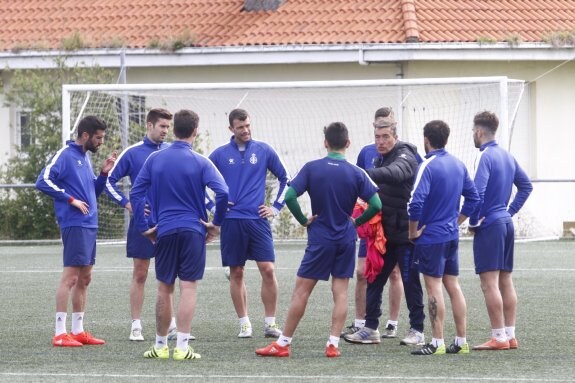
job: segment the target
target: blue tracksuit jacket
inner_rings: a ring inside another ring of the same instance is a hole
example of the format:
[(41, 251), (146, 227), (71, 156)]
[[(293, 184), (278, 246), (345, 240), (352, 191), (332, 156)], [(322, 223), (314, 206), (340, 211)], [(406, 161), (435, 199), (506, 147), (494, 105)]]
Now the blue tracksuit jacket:
[[(83, 151), (83, 147), (70, 140), (65, 147), (59, 150), (42, 170), (37, 178), (36, 187), (41, 191), (54, 199), (55, 214), (60, 228), (71, 227), (98, 228), (97, 198), (103, 191), (107, 177), (103, 175), (96, 177), (94, 173), (89, 155)], [(86, 202), (89, 206), (89, 212), (86, 216), (78, 209), (69, 204), (70, 197)]]
[(148, 219), (143, 213), (147, 195), (151, 205), (152, 214), (157, 220), (158, 230), (157, 234), (158, 238), (177, 231), (190, 230), (205, 234), (205, 229), (200, 220), (208, 221), (205, 207), (206, 191), (206, 186), (215, 192), (216, 209), (213, 221), (214, 225), (221, 225), (225, 216), (228, 199), (228, 188), (221, 175), (212, 163), (205, 157), (193, 151), (189, 143), (182, 141), (175, 141), (168, 148), (152, 153), (145, 162), (133, 185), (130, 195), (137, 230), (142, 233), (148, 229)]
[(457, 239), (459, 235), (457, 221), (460, 211), (461, 195), (465, 199), (460, 213), (469, 217), (476, 213), (479, 206), (479, 196), (464, 164), (455, 157), (443, 149), (430, 151), (426, 156), (426, 160), (419, 166), (411, 197), (408, 206), (409, 221), (419, 221), (419, 227), (426, 226), (422, 234), (417, 240), (417, 244), (430, 244), (441, 243)]
[[(494, 140), (481, 146), (480, 154), (476, 160), (476, 172), (474, 180), (480, 199), (480, 208), (470, 219), (470, 226), (477, 226), (480, 218), (485, 218), (481, 225), (485, 226), (501, 219), (505, 222), (510, 222), (511, 217), (521, 209), (533, 189), (531, 182), (526, 174), (511, 154), (498, 146)], [(509, 204), (513, 184), (518, 188), (514, 200)]]
[(229, 210), (225, 218), (260, 219), (257, 208), (265, 203), (266, 179), (267, 171), (270, 170), (273, 175), (278, 178), (280, 185), (273, 206), (278, 212), (285, 204), (284, 198), (289, 179), (286, 168), (273, 148), (264, 142), (253, 140), (249, 140), (244, 151), (240, 151), (232, 136), (229, 143), (219, 147), (211, 153), (209, 157), (221, 173), (229, 187)]
[(123, 207), (130, 201), (117, 186), (117, 182), (124, 177), (128, 176), (132, 185), (133, 185), (144, 163), (150, 154), (154, 152), (170, 146), (166, 143), (156, 144), (146, 136), (143, 140), (126, 148), (117, 159), (114, 166), (110, 172), (106, 185), (106, 193), (117, 203)]

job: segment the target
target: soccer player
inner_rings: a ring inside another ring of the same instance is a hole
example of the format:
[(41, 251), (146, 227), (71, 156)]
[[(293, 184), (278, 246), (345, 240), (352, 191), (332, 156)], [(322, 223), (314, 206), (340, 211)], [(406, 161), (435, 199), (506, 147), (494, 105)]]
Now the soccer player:
[[(129, 177), (132, 186), (148, 155), (158, 150), (164, 149), (169, 145), (164, 142), (168, 133), (173, 115), (167, 110), (160, 108), (154, 108), (148, 112), (146, 120), (147, 133), (143, 140), (125, 149), (118, 158), (106, 183), (106, 191), (113, 200), (132, 214), (132, 206), (129, 200), (117, 185), (118, 181), (124, 177)], [(126, 251), (127, 257), (133, 259), (133, 270), (130, 291), (130, 306), (132, 321), (129, 339), (133, 341), (144, 341), (141, 319), (141, 315), (145, 292), (145, 285), (149, 268), (150, 260), (153, 256), (154, 246), (151, 241), (143, 236), (135, 229), (133, 216), (131, 217), (127, 235)], [(169, 329), (170, 339), (174, 339), (177, 331), (174, 317)]]
[(378, 152), (382, 157), (377, 160), (374, 168), (367, 170), (368, 175), (379, 187), (379, 194), (382, 204), (382, 216), (385, 235), (387, 240), (384, 267), (373, 283), (368, 283), (366, 295), (366, 321), (364, 327), (353, 334), (345, 335), (343, 339), (351, 343), (366, 344), (381, 343), (380, 334), (378, 329), (381, 313), (382, 291), (395, 265), (399, 264), (403, 281), (405, 298), (409, 312), (410, 324), (410, 330), (408, 335), (399, 342), (403, 345), (424, 345), (423, 329), (425, 316), (423, 308), (423, 293), (418, 271), (412, 261), (413, 244), (408, 240), (408, 225), (407, 204), (409, 200), (417, 168), (417, 150), (414, 145), (398, 140), (396, 122), (393, 117), (389, 116), (377, 121), (374, 128), (375, 144)]
[[(353, 323), (345, 328), (340, 337), (355, 333), (365, 325), (366, 297), (367, 280), (364, 275), (365, 267), (365, 262), (367, 253), (366, 242), (364, 239), (360, 239), (357, 257), (355, 296), (355, 319)], [(399, 268), (397, 264), (388, 278), (390, 282), (389, 287), (388, 299), (389, 303), (389, 318), (382, 336), (384, 338), (396, 338), (401, 301), (403, 293), (403, 285)], [(357, 159), (356, 165), (365, 170), (370, 169), (375, 167), (375, 163), (380, 156), (374, 143), (363, 147), (360, 152)], [(373, 127), (380, 119), (394, 115), (390, 107), (383, 107), (378, 109), (375, 113)]]
[[(244, 280), (245, 264), (247, 260), (255, 260), (262, 278), (261, 293), (265, 314), (264, 325), (264, 336), (277, 338), (281, 333), (275, 318), (278, 288), (274, 267), (275, 258), (271, 227), (268, 219), (276, 216), (284, 205), (284, 195), (288, 180), (288, 175), (285, 167), (274, 149), (264, 142), (253, 140), (251, 135), (252, 129), (250, 117), (244, 109), (233, 109), (229, 115), (229, 128), (232, 134), (230, 142), (216, 149), (209, 157), (222, 174), (229, 188), (229, 206), (221, 234), (221, 248), (222, 266), (230, 266), (230, 293), (240, 326), (239, 338), (250, 338), (253, 332), (247, 309), (247, 292)], [(279, 180), (279, 189), (272, 206), (265, 206), (266, 180), (268, 170)]]
[[(490, 340), (483, 344), (473, 347), (474, 350), (495, 350), (516, 349), (518, 345), (515, 335), (515, 328), (517, 304), (517, 297), (512, 278), (514, 255), (514, 229), (512, 218), (522, 207), (533, 189), (529, 178), (510, 153), (499, 147), (495, 140), (495, 136), (499, 122), (496, 114), (485, 111), (475, 115), (474, 119), (473, 136), (475, 147), (481, 149), (476, 164), (476, 172), (474, 180), (481, 202), (479, 211), (470, 218), (470, 230), (474, 235), (473, 247), (476, 273), (480, 275), (480, 281), (490, 321), (492, 331)], [(517, 193), (509, 205), (513, 185), (517, 186)]]
[[(174, 115), (174, 133), (176, 140), (168, 148), (152, 153), (145, 162), (137, 178), (130, 194), (136, 229), (142, 234), (156, 242), (155, 253), (155, 268), (158, 285), (156, 308), (156, 341), (150, 350), (143, 353), (146, 358), (169, 359), (169, 348), (167, 342), (168, 331), (172, 314), (172, 302), (176, 277), (179, 278), (180, 294), (177, 313), (177, 345), (173, 352), (173, 360), (184, 360), (201, 358), (188, 344), (192, 320), (195, 313), (197, 282), (203, 278), (206, 256), (205, 243), (218, 236), (225, 213), (228, 197), (228, 189), (221, 175), (210, 161), (192, 150), (192, 146), (198, 131), (199, 116), (194, 112), (189, 110), (181, 110)], [(216, 204), (213, 222), (207, 223), (207, 215), (205, 207), (206, 186), (214, 191)], [(157, 226), (150, 228), (145, 211), (146, 201), (150, 201), (151, 216), (156, 218)]]
[[(421, 349), (413, 351), (413, 355), (439, 355), (447, 353), (460, 354), (469, 353), (469, 346), (466, 340), (466, 302), (458, 281), (459, 267), (458, 253), (459, 235), (458, 226), (476, 211), (479, 205), (479, 196), (464, 164), (445, 150), (450, 132), (449, 126), (443, 121), (435, 120), (427, 123), (423, 130), (426, 159), (419, 167), (408, 208), (409, 220), (409, 239), (415, 242), (414, 257), (418, 262), (419, 270), (423, 275), (428, 299), (428, 313), (430, 318), (432, 333), (431, 343), (424, 345)], [(446, 348), (443, 335), (445, 315), (445, 306), (442, 283), (450, 298), (456, 330), (455, 341)], [(460, 212), (460, 197), (464, 196), (464, 202)]]
[[(381, 209), (381, 202), (377, 193), (377, 188), (362, 169), (347, 162), (344, 155), (350, 143), (346, 126), (340, 122), (335, 122), (324, 128), (324, 145), (328, 153), (324, 158), (306, 163), (296, 177), (292, 180), (286, 195), (286, 203), (290, 211), (300, 224), (307, 227), (308, 235), (307, 247), (298, 271), (290, 305), (282, 334), (277, 341), (263, 348), (255, 350), (257, 355), (264, 356), (285, 357), (290, 355), (290, 345), (297, 326), (303, 315), (309, 298), (318, 280), (327, 280), (332, 276), (332, 291), (334, 303), (330, 336), (324, 353), (328, 357), (340, 357), (339, 344), (340, 334), (347, 315), (347, 299), (349, 279), (353, 277), (355, 262), (356, 227), (368, 221)], [(310, 195), (312, 210), (312, 217), (308, 218), (303, 214), (296, 198), (306, 192)], [(355, 220), (350, 218), (357, 198), (361, 198), (369, 204), (365, 212)]]
[[(56, 215), (60, 229), (63, 245), (63, 273), (56, 292), (56, 316), (55, 335), (52, 342), (53, 346), (66, 347), (79, 347), (83, 345), (102, 345), (106, 341), (94, 337), (84, 329), (83, 322), (88, 286), (91, 280), (91, 272), (96, 258), (96, 240), (98, 224), (97, 198), (104, 189), (107, 176), (114, 164), (116, 157), (116, 152), (105, 160), (98, 177), (95, 177), (88, 152), (96, 153), (103, 143), (107, 126), (105, 122), (96, 116), (86, 116), (78, 123), (76, 141), (71, 140), (51, 158), (37, 178), (36, 187), (42, 192), (53, 198)], [(70, 335), (66, 329), (67, 308), (70, 296), (72, 301), (72, 326)]]

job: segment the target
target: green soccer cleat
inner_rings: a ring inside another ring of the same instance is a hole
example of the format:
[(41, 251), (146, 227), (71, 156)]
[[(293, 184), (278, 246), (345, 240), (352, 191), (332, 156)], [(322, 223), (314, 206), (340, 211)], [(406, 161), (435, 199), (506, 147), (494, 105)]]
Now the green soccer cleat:
[(174, 350), (173, 355), (173, 359), (179, 361), (184, 360), (197, 359), (201, 359), (201, 355), (199, 353), (195, 353), (192, 347), (188, 346), (187, 350), (181, 351), (177, 346)]
[(410, 352), (413, 355), (442, 355), (446, 354), (446, 348), (444, 343), (440, 346), (436, 347), (430, 343), (425, 345), (420, 349), (415, 351)]
[(158, 359), (169, 359), (169, 348), (167, 345), (159, 349), (154, 346), (152, 346), (150, 350), (144, 352), (144, 356), (145, 358)]

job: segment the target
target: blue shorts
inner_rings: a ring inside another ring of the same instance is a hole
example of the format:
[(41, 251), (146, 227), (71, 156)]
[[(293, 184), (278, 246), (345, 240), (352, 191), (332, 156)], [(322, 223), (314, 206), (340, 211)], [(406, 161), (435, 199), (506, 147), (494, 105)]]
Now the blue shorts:
[(247, 260), (253, 260), (257, 262), (275, 262), (275, 257), (272, 233), (270, 224), (267, 219), (226, 219), (222, 225), (220, 237), (222, 266), (244, 266)]
[(205, 268), (206, 256), (205, 236), (195, 231), (181, 231), (162, 236), (158, 241), (156, 245), (154, 254), (155, 258), (155, 263), (156, 279), (170, 285), (175, 283), (175, 279), (178, 278), (182, 281), (197, 281), (203, 278)]
[(323, 245), (308, 244), (306, 248), (305, 253), (297, 273), (299, 277), (310, 279), (327, 281), (331, 275), (337, 278), (353, 278), (355, 267), (355, 253), (356, 245), (355, 240), (344, 243)]
[(69, 227), (61, 228), (61, 235), (63, 243), (63, 264), (65, 267), (76, 266), (90, 266), (95, 264), (96, 252), (96, 248), (97, 228)]
[(154, 253), (154, 245), (148, 238), (144, 237), (141, 233), (137, 231), (135, 225), (134, 220), (132, 217), (130, 220), (127, 236), (126, 251), (128, 258), (149, 259), (153, 257)]
[(514, 227), (512, 222), (496, 222), (484, 227), (481, 226), (476, 229), (474, 236), (473, 245), (475, 268), (476, 274), (489, 271), (501, 270), (509, 272), (513, 272), (514, 254)]
[(365, 258), (367, 255), (367, 241), (364, 239), (360, 239), (359, 244), (358, 252), (357, 257), (360, 258)]
[(429, 244), (415, 245), (413, 255), (414, 259), (418, 261), (418, 265), (419, 272), (425, 275), (441, 278), (445, 275), (457, 276), (459, 273), (458, 248), (459, 241), (457, 239), (449, 241), (435, 244)]

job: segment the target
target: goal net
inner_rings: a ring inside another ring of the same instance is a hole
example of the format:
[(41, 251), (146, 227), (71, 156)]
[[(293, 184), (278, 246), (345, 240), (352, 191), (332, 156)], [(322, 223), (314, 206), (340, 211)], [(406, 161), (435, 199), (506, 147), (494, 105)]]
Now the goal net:
[[(324, 156), (323, 127), (334, 121), (344, 122), (350, 131), (351, 146), (348, 152), (348, 160), (354, 163), (361, 148), (374, 142), (372, 124), (375, 111), (382, 106), (391, 107), (397, 120), (400, 139), (414, 143), (424, 156), (422, 129), (425, 123), (433, 119), (442, 119), (450, 125), (451, 133), (447, 149), (462, 160), (471, 171), (477, 151), (474, 147), (471, 132), (473, 116), (479, 111), (488, 110), (495, 112), (500, 118), (498, 140), (505, 148), (510, 141), (511, 126), (521, 98), (524, 82), (501, 77), (453, 78), (441, 79), (250, 83), (67, 85), (63, 86), (63, 142), (72, 136), (77, 122), (85, 115), (94, 114), (104, 118), (108, 124), (105, 144), (100, 149), (93, 161), (95, 168), (112, 150), (119, 151), (143, 138), (146, 129), (145, 118), (150, 108), (163, 107), (174, 113), (181, 109), (192, 109), (200, 115), (199, 133), (195, 149), (206, 156), (217, 147), (228, 142), (231, 136), (227, 115), (232, 109), (240, 107), (248, 111), (251, 118), (253, 138), (267, 142), (274, 147), (286, 165), (291, 176), (295, 175), (305, 162)], [(99, 240), (123, 240), (128, 220), (128, 215), (104, 194), (99, 199)], [(273, 222), (275, 239), (305, 239), (305, 232), (285, 208)], [(268, 180), (268, 196), (273, 199), (278, 184), (271, 176)], [(310, 212), (309, 199), (304, 196), (300, 201), (304, 212)], [(127, 194), (130, 186), (127, 178), (121, 181)], [(517, 230), (528, 237), (538, 234)]]

